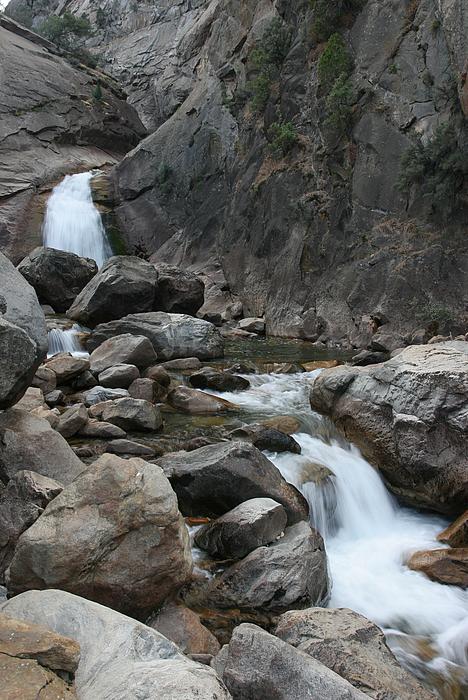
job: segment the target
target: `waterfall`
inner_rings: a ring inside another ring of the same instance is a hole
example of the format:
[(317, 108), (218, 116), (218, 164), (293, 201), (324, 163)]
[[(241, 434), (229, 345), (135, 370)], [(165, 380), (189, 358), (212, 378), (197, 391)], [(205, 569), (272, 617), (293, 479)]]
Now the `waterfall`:
[(99, 213), (92, 199), (90, 181), (95, 173), (91, 171), (67, 176), (53, 189), (48, 201), (43, 228), (43, 240), (44, 246), (75, 253), (80, 256), (94, 259), (99, 267), (113, 254)]
[(80, 341), (80, 334), (87, 330), (76, 324), (70, 329), (64, 330), (57, 328), (49, 330), (48, 335), (48, 358), (62, 352), (68, 352), (75, 356), (86, 355), (88, 354), (83, 348)]
[[(442, 677), (453, 677), (454, 663), (468, 681), (468, 591), (434, 582), (422, 574), (408, 569), (405, 563), (411, 552), (443, 547), (435, 538), (447, 524), (442, 518), (400, 507), (387, 490), (378, 472), (365, 460), (357, 449), (340, 437), (329, 420), (311, 411), (309, 401), (309, 391), (317, 372), (295, 375), (248, 375), (252, 387), (244, 392), (219, 394), (240, 406), (247, 420), (276, 415), (293, 415), (300, 419), (303, 428), (294, 437), (301, 444), (302, 454), (265, 452), (287, 480), (297, 486), (309, 501), (312, 523), (321, 533), (325, 541), (332, 582), (330, 607), (348, 607), (366, 616), (386, 631), (388, 642), (402, 662), (415, 673), (428, 677), (435, 668)], [(409, 643), (421, 638), (432, 647), (434, 657), (430, 663), (408, 651)], [(319, 465), (333, 474), (318, 483), (309, 482), (310, 474)], [(401, 642), (407, 639), (407, 647)]]

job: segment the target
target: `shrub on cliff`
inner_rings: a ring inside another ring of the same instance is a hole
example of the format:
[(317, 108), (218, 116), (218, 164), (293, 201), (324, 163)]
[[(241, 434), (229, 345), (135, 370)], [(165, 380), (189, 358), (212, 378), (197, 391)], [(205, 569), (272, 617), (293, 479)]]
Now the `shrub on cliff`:
[(270, 148), (274, 156), (277, 157), (285, 156), (291, 150), (298, 140), (298, 135), (296, 129), (290, 121), (274, 122), (270, 127), (269, 134), (271, 139), (270, 144)]
[(325, 41), (334, 33), (347, 15), (352, 15), (361, 10), (366, 0), (310, 0), (314, 13), (312, 25), (312, 33), (315, 39), (319, 41)]
[(50, 15), (38, 28), (38, 33), (53, 42), (59, 47), (72, 52), (82, 45), (80, 41), (91, 35), (91, 26), (89, 20), (85, 17), (78, 17), (67, 11), (60, 16), (56, 15)]
[(290, 44), (291, 39), (289, 31), (279, 18), (276, 18), (271, 21), (258, 44), (251, 54), (251, 59), (253, 66), (257, 71), (257, 76), (249, 83), (248, 87), (252, 97), (252, 106), (258, 111), (263, 111), (267, 103), (271, 93), (271, 86), (277, 76), (287, 54)]
[(355, 97), (354, 89), (352, 84), (346, 73), (342, 73), (336, 80), (326, 100), (326, 117), (325, 124), (338, 134), (343, 134), (347, 132), (351, 123), (352, 107)]
[(348, 76), (352, 69), (352, 60), (348, 52), (342, 37), (336, 33), (330, 37), (324, 50), (320, 57), (318, 65), (318, 76), (320, 85), (326, 94), (330, 93), (337, 79), (342, 75)]

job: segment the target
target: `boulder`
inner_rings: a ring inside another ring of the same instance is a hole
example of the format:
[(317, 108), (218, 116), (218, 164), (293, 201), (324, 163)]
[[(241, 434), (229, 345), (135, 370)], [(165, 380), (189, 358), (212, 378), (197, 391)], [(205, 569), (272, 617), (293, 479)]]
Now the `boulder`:
[(141, 399), (135, 399), (130, 397), (116, 400), (110, 405), (105, 408), (102, 414), (103, 421), (114, 424), (126, 431), (155, 432), (161, 429), (163, 424), (161, 414), (158, 408), (149, 402)]
[(14, 548), (19, 537), (39, 516), (50, 501), (62, 491), (63, 486), (54, 480), (28, 470), (22, 470), (17, 472), (9, 482), (0, 496), (0, 573), (3, 573), (10, 563)]
[(138, 458), (124, 460), (114, 455), (105, 454), (84, 471), (56, 498), (36, 521), (19, 539), (6, 578), (9, 592), (15, 595), (29, 589), (60, 588), (99, 602), (119, 610), (141, 615), (149, 612), (164, 601), (166, 597), (190, 578), (192, 562), (188, 532), (178, 509), (176, 497), (162, 471)]
[(15, 474), (27, 465), (30, 469), (42, 475), (66, 484), (70, 483), (84, 468), (83, 464), (73, 452), (63, 437), (53, 429), (47, 421), (15, 408), (0, 413), (0, 480), (7, 483)]
[(148, 368), (143, 372), (143, 377), (151, 379), (158, 382), (162, 387), (167, 388), (169, 387), (171, 382), (171, 378), (168, 372), (164, 367), (160, 365), (156, 365)]
[(196, 545), (218, 559), (240, 559), (255, 549), (275, 541), (283, 532), (287, 523), (287, 515), (283, 506), (269, 498), (257, 498), (246, 501), (198, 530), (195, 536)]
[(212, 663), (234, 698), (245, 700), (350, 700), (365, 700), (369, 697), (355, 688), (345, 680), (315, 659), (270, 634), (253, 624), (242, 624), (235, 629), (229, 644), (224, 647)]
[(90, 419), (80, 430), (79, 435), (83, 437), (101, 439), (105, 440), (126, 438), (126, 431), (117, 426), (107, 422)]
[(300, 421), (296, 418), (291, 416), (275, 416), (268, 419), (263, 420), (261, 424), (267, 427), (273, 428), (288, 435), (299, 432), (301, 425)]
[(270, 498), (279, 503), (286, 509), (289, 524), (308, 519), (308, 505), (305, 499), (295, 487), (285, 481), (278, 469), (256, 448), (245, 442), (226, 442), (199, 448), (190, 452), (181, 452), (169, 454), (159, 459), (157, 463), (164, 469), (177, 495), (181, 512), (187, 516), (217, 517), (224, 514), (241, 503), (253, 498)]
[(50, 305), (56, 312), (62, 313), (68, 310), (76, 297), (97, 273), (97, 266), (94, 260), (87, 258), (81, 257), (73, 253), (46, 247), (37, 247), (25, 258), (19, 264), (17, 269), (35, 290), (41, 303)]
[(115, 439), (106, 446), (106, 452), (119, 455), (128, 455), (144, 457), (155, 457), (155, 451), (150, 447), (137, 442), (125, 439)]
[(157, 291), (155, 299), (154, 310), (172, 313), (188, 314), (194, 317), (204, 302), (204, 283), (194, 273), (184, 270), (179, 267), (162, 263), (158, 263), (153, 266), (156, 268), (158, 275)]
[(156, 381), (148, 378), (138, 378), (133, 381), (129, 388), (129, 394), (132, 398), (145, 400), (153, 403), (157, 403), (164, 400), (167, 394), (167, 388), (164, 387)]
[(215, 414), (236, 409), (235, 405), (224, 399), (212, 395), (186, 386), (181, 385), (170, 391), (167, 397), (168, 403), (174, 408), (179, 411), (190, 414)]
[(35, 292), (7, 258), (0, 252), (0, 278), (1, 282), (0, 295), (0, 410), (6, 409), (19, 400), (26, 389), (30, 384), (36, 371), (47, 352), (47, 332), (44, 314), (40, 306)]
[(55, 372), (49, 368), (45, 365), (41, 365), (37, 370), (30, 385), (34, 387), (40, 388), (44, 395), (49, 394), (55, 390), (57, 381)]
[(68, 317), (92, 327), (98, 324), (121, 318), (127, 314), (144, 312), (153, 310), (157, 280), (157, 272), (153, 266), (140, 258), (128, 256), (117, 256), (109, 259), (77, 297), (67, 313)]
[(2, 697), (6, 700), (54, 700), (58, 698), (72, 700), (77, 698), (71, 682), (62, 679), (72, 677), (79, 663), (79, 645), (71, 639), (57, 634), (42, 626), (19, 620), (2, 613), (0, 617), (0, 670), (2, 682)]
[(468, 547), (468, 509), (454, 522), (438, 535), (437, 539), (453, 548), (460, 547)]
[(90, 363), (87, 357), (77, 357), (73, 356), (68, 353), (61, 353), (49, 359), (46, 366), (55, 373), (57, 386), (63, 385), (68, 383), (90, 368)]
[(45, 419), (49, 424), (52, 428), (56, 429), (58, 425), (60, 418), (60, 412), (56, 409), (50, 409), (46, 406), (40, 406), (42, 407), (37, 407), (30, 411), (30, 414), (39, 418)]
[(106, 607), (63, 591), (29, 591), (4, 603), (2, 609), (5, 613), (27, 621), (38, 622), (46, 620), (49, 627), (57, 633), (71, 637), (80, 644), (81, 655), (75, 681), (80, 700), (137, 700), (156, 697), (172, 700), (195, 698), (199, 700), (229, 700), (230, 696), (223, 684), (212, 669), (195, 663), (183, 655), (174, 644), (156, 631), (141, 623)]
[(368, 346), (368, 350), (380, 353), (384, 353), (388, 355), (396, 349), (403, 348), (407, 345), (405, 338), (400, 333), (393, 331), (387, 326), (378, 329), (376, 333), (372, 337)]
[(122, 388), (127, 389), (133, 381), (140, 377), (139, 369), (135, 365), (129, 364), (118, 364), (107, 369), (101, 372), (98, 377), (99, 385), (108, 388)]
[(263, 335), (265, 332), (265, 320), (262, 318), (257, 318), (250, 317), (239, 320), (239, 328), (244, 331), (257, 334)]
[(230, 392), (244, 390), (250, 388), (250, 382), (246, 379), (231, 373), (217, 371), (212, 368), (207, 367), (193, 374), (189, 378), (189, 383), (194, 387), (200, 389), (208, 389), (220, 392)]
[(16, 403), (15, 408), (29, 412), (35, 409), (44, 407), (45, 403), (43, 402), (45, 401), (43, 393), (41, 389), (32, 387), (29, 387), (24, 394), (20, 400)]
[(87, 345), (91, 352), (102, 343), (112, 337), (123, 334), (143, 335), (149, 339), (159, 359), (163, 361), (179, 358), (187, 358), (196, 357), (201, 360), (207, 360), (218, 357), (222, 357), (224, 353), (224, 342), (217, 328), (208, 322), (182, 314), (172, 314), (161, 312), (143, 313), (129, 315), (117, 321), (113, 321), (99, 325), (91, 335)]
[(457, 547), (459, 548), (437, 549), (417, 552), (413, 553), (407, 562), (407, 566), (411, 569), (425, 574), (430, 579), (439, 583), (460, 586), (466, 588), (468, 587), (468, 548)]
[(76, 391), (80, 391), (93, 388), (97, 386), (98, 382), (91, 371), (86, 370), (70, 382), (70, 387)]
[(129, 395), (128, 390), (124, 389), (111, 389), (100, 386), (96, 386), (84, 394), (84, 401), (87, 406), (93, 406), (93, 405), (128, 397)]
[(202, 367), (202, 363), (198, 357), (190, 357), (186, 358), (174, 359), (166, 361), (160, 366), (167, 371), (180, 372), (188, 371), (192, 370), (196, 370)]
[(376, 367), (364, 368), (340, 367), (324, 371), (316, 378), (311, 391), (312, 408), (329, 415), (348, 439), (359, 447), (370, 462), (380, 469), (391, 489), (408, 503), (446, 513), (460, 514), (465, 508), (468, 501), (468, 455), (466, 451), (468, 391), (468, 345), (462, 341), (431, 345), (409, 346), (390, 360)]
[(403, 700), (434, 700), (434, 695), (426, 688), (408, 671), (402, 667), (388, 647), (383, 632), (374, 624), (358, 613), (347, 609), (310, 608), (305, 610), (285, 612), (279, 619), (274, 633), (281, 639), (320, 662), (341, 676), (354, 686), (376, 700), (383, 698)]
[(329, 586), (326, 555), (322, 537), (305, 522), (300, 522), (285, 529), (284, 536), (268, 546), (261, 546), (249, 553), (246, 557), (225, 569), (222, 573), (211, 580), (204, 591), (203, 598), (210, 607), (225, 609), (255, 610), (262, 613), (268, 612), (275, 613), (293, 608), (301, 608), (325, 603), (329, 594)]
[(230, 433), (230, 437), (237, 439), (244, 439), (249, 441), (260, 450), (268, 450), (274, 452), (291, 452), (297, 454), (301, 454), (301, 448), (298, 442), (288, 434), (277, 429), (260, 424), (249, 424), (235, 429)]
[(57, 406), (65, 404), (65, 395), (62, 391), (57, 389), (45, 395), (45, 401), (48, 406), (53, 408)]
[(389, 359), (390, 355), (386, 352), (371, 350), (363, 350), (352, 357), (352, 364), (355, 366), (366, 366), (378, 364), (385, 362)]
[(175, 643), (184, 654), (207, 654), (216, 655), (220, 649), (220, 645), (216, 638), (201, 622), (199, 616), (183, 604), (168, 601), (158, 613), (155, 618), (149, 621), (148, 625)]
[(91, 370), (96, 373), (100, 373), (118, 365), (133, 365), (140, 369), (145, 368), (153, 364), (157, 360), (156, 355), (150, 341), (144, 336), (125, 333), (105, 340), (90, 354), (90, 362)]
[(73, 406), (67, 409), (61, 415), (56, 429), (64, 438), (69, 438), (81, 431), (88, 421), (88, 414), (86, 408), (83, 404), (78, 404), (80, 405)]

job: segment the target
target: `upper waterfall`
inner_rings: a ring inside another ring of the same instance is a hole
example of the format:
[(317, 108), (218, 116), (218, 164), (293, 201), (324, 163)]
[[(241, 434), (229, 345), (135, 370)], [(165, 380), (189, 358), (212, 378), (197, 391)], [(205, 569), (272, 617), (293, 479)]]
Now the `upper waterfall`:
[(48, 201), (43, 228), (43, 242), (44, 246), (75, 253), (80, 256), (94, 259), (99, 267), (112, 255), (112, 251), (99, 212), (95, 206), (92, 197), (90, 183), (94, 173), (90, 171), (73, 175), (68, 175), (54, 188)]

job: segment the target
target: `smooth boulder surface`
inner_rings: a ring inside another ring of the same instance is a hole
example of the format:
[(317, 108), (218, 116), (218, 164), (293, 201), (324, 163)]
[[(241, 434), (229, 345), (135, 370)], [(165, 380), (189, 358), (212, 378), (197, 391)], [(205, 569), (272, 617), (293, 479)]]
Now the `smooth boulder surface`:
[(121, 428), (116, 425), (103, 421), (98, 421), (91, 418), (79, 432), (79, 435), (86, 438), (107, 439), (122, 439), (126, 437), (126, 432)]
[(322, 663), (372, 698), (390, 700), (434, 700), (435, 696), (410, 673), (402, 667), (388, 647), (383, 632), (374, 624), (361, 615), (349, 609), (310, 608), (305, 610), (285, 612), (279, 619), (274, 633), (279, 638)]
[(392, 490), (410, 504), (446, 513), (460, 514), (465, 508), (468, 501), (468, 454), (466, 447), (468, 432), (468, 342), (450, 342), (433, 345), (410, 346), (387, 362), (371, 368), (339, 367), (324, 371), (316, 378), (311, 391), (311, 407), (330, 416), (341, 431), (361, 449), (370, 462), (380, 469)]
[(169, 392), (167, 396), (167, 400), (170, 405), (177, 410), (189, 414), (213, 414), (222, 413), (231, 410), (235, 410), (236, 406), (230, 402), (219, 397), (186, 386), (180, 385)]
[(88, 413), (85, 406), (82, 404), (73, 406), (65, 410), (61, 415), (58, 424), (55, 429), (65, 438), (70, 438), (84, 428), (88, 421)]
[(214, 655), (218, 653), (220, 649), (219, 643), (212, 633), (202, 624), (198, 615), (183, 604), (168, 602), (163, 606), (154, 619), (148, 622), (149, 626), (156, 630), (176, 644), (184, 654), (209, 654)]
[(305, 522), (300, 522), (285, 529), (284, 536), (268, 546), (263, 546), (254, 550), (243, 559), (230, 566), (222, 573), (211, 580), (206, 589), (203, 597), (207, 605), (222, 609), (231, 608), (263, 612), (274, 612), (323, 604), (327, 599), (329, 592), (329, 585), (326, 554), (322, 537)]
[(201, 527), (195, 535), (195, 542), (198, 547), (210, 553), (214, 558), (223, 559), (240, 559), (258, 547), (274, 542), (285, 529), (287, 522), (287, 515), (283, 506), (269, 498), (257, 498), (246, 501), (219, 518)]
[(239, 328), (250, 333), (260, 334), (260, 335), (265, 333), (265, 320), (261, 318), (257, 318), (249, 317), (250, 318), (245, 318), (239, 321)]
[(148, 401), (129, 397), (116, 400), (104, 409), (102, 415), (102, 421), (113, 424), (126, 431), (151, 432), (155, 432), (161, 429), (163, 424), (161, 414), (159, 409)]
[(19, 471), (27, 467), (31, 470), (64, 484), (69, 484), (84, 468), (83, 464), (74, 453), (64, 438), (50, 426), (49, 422), (19, 409), (12, 408), (0, 414), (0, 480), (6, 483)]
[(6, 577), (8, 590), (14, 595), (30, 589), (59, 588), (100, 602), (121, 611), (142, 615), (160, 605), (166, 597), (191, 577), (192, 561), (188, 532), (178, 509), (176, 497), (162, 471), (138, 458), (124, 460), (114, 455), (104, 454), (58, 495), (35, 523), (19, 539)]
[(91, 406), (102, 403), (128, 397), (129, 395), (128, 390), (119, 388), (113, 389), (100, 386), (96, 386), (85, 393), (84, 398), (85, 403), (87, 406)]
[(225, 646), (211, 664), (222, 678), (234, 699), (245, 700), (366, 700), (368, 696), (356, 689), (349, 683), (324, 665), (255, 625), (249, 624), (242, 624), (235, 629), (229, 644)]
[(117, 364), (101, 372), (98, 377), (99, 385), (108, 388), (122, 388), (127, 389), (135, 379), (139, 378), (140, 374), (138, 368), (132, 364)]
[(165, 399), (167, 394), (167, 389), (158, 383), (158, 382), (148, 378), (136, 378), (128, 388), (129, 394), (132, 398), (140, 399), (148, 401), (152, 403), (157, 403)]
[(407, 562), (407, 566), (411, 569), (423, 573), (430, 579), (439, 583), (460, 586), (464, 588), (468, 588), (468, 547), (457, 547), (414, 552)]
[(121, 318), (127, 314), (151, 311), (154, 303), (157, 280), (157, 272), (153, 266), (140, 258), (129, 256), (115, 256), (108, 260), (77, 297), (67, 313), (68, 317), (85, 324), (91, 326)]
[(123, 333), (115, 336), (103, 341), (90, 355), (90, 362), (91, 370), (96, 373), (100, 373), (118, 365), (134, 365), (140, 369), (145, 368), (155, 363), (157, 358), (152, 345), (146, 337), (138, 334)]
[(180, 700), (184, 698), (202, 700), (230, 700), (230, 694), (212, 669), (193, 662), (183, 655), (175, 645), (155, 630), (129, 617), (96, 603), (60, 590), (45, 591), (29, 591), (6, 602), (0, 609), (7, 614), (30, 622), (45, 623), (57, 633), (73, 638), (80, 645), (81, 655), (75, 678), (76, 689), (80, 700), (140, 700), (148, 698), (160, 698), (166, 700)]
[(43, 304), (49, 304), (57, 313), (62, 313), (68, 310), (76, 297), (97, 273), (97, 265), (93, 259), (81, 257), (73, 253), (46, 247), (36, 247), (27, 257), (22, 260), (17, 269), (36, 291), (39, 301)]
[(297, 454), (301, 454), (301, 448), (298, 442), (293, 438), (284, 432), (262, 424), (249, 424), (231, 431), (230, 436), (236, 439), (244, 439), (249, 441), (260, 450), (268, 450), (274, 452), (284, 452), (288, 451)]
[(47, 368), (55, 373), (57, 386), (67, 384), (90, 368), (90, 363), (87, 357), (77, 357), (73, 356), (68, 353), (60, 353), (47, 361)]
[(207, 389), (220, 392), (228, 392), (245, 390), (250, 387), (250, 382), (246, 379), (237, 375), (226, 372), (217, 371), (212, 368), (207, 367), (193, 374), (189, 378), (189, 383), (194, 387), (200, 389)]
[(179, 313), (194, 316), (204, 303), (204, 298), (205, 286), (201, 279), (193, 273), (176, 266), (163, 263), (158, 263), (154, 265), (158, 274), (157, 294), (156, 292), (154, 310), (172, 313)]
[(300, 492), (285, 480), (277, 468), (256, 448), (246, 443), (238, 442), (229, 442), (205, 446), (189, 452), (181, 452), (169, 454), (159, 459), (158, 463), (167, 475), (177, 495), (181, 512), (187, 516), (217, 517), (226, 513), (239, 504), (254, 498), (270, 498), (282, 505), (287, 512), (289, 525), (308, 518), (309, 511), (307, 502)]
[(160, 361), (165, 361), (177, 358), (190, 358), (195, 357), (201, 360), (207, 360), (218, 357), (224, 357), (224, 342), (217, 328), (210, 323), (184, 314), (173, 314), (161, 312), (152, 313), (135, 313), (108, 323), (103, 323), (95, 328), (88, 341), (87, 346), (90, 352), (106, 340), (117, 335), (125, 334), (142, 335), (149, 339)]

